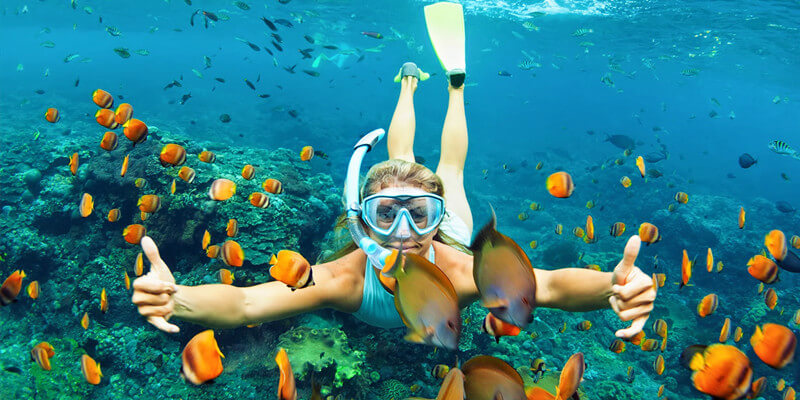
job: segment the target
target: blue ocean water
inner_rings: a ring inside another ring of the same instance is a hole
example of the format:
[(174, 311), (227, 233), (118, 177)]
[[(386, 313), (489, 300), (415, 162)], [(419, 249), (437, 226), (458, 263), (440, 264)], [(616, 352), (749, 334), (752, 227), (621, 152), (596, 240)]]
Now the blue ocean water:
[[(714, 341), (725, 315), (742, 324), (746, 334), (738, 346), (746, 351), (754, 323), (777, 322), (798, 329), (788, 321), (800, 305), (797, 275), (781, 271), (778, 310), (767, 311), (746, 268), (747, 260), (762, 250), (764, 234), (780, 228), (789, 238), (800, 233), (798, 213), (777, 210), (778, 201), (799, 209), (800, 160), (771, 151), (767, 144), (778, 139), (800, 150), (797, 116), (800, 112), (800, 6), (794, 1), (546, 1), (538, 2), (506, 1), (465, 1), (467, 77), (466, 97), (470, 147), (464, 176), (477, 227), (489, 218), (489, 202), (498, 211), (499, 229), (522, 244), (536, 267), (563, 267), (599, 263), (604, 270), (612, 268), (627, 238), (608, 238), (608, 225), (623, 220), (631, 233), (645, 220), (660, 226), (664, 240), (642, 249), (639, 264), (645, 272), (666, 272), (669, 276), (651, 319), (668, 315), (677, 337), (667, 353), (668, 379), (652, 374), (652, 354), (634, 351), (590, 357), (585, 389), (588, 398), (613, 398), (598, 394), (601, 381), (622, 382), (628, 364), (641, 372), (631, 389), (642, 398), (653, 398), (660, 383), (667, 384), (670, 398), (702, 398), (677, 360), (683, 346)], [(224, 148), (269, 152), (286, 147), (294, 154), (307, 144), (330, 155), (326, 162), (316, 159), (309, 174), (328, 174), (339, 188), (353, 144), (364, 132), (389, 125), (399, 89), (392, 79), (404, 61), (413, 61), (435, 76), (419, 85), (415, 98), (417, 122), (415, 153), (434, 169), (447, 102), (446, 82), (427, 35), (421, 7), (432, 2), (253, 1), (247, 11), (230, 2), (140, 1), (4, 1), (0, 7), (0, 115), (6, 151), (27, 152), (23, 157), (65, 157), (78, 149), (64, 145), (78, 139), (99, 137), (104, 130), (93, 122), (92, 91), (101, 87), (135, 106), (135, 115), (175, 136)], [(29, 376), (36, 365), (27, 365), (28, 338), (71, 337), (83, 346), (91, 338), (75, 330), (80, 313), (39, 312), (51, 323), (34, 322), (27, 304), (13, 312), (0, 311), (4, 326), (3, 343), (14, 343), (15, 357), (3, 355), (3, 364), (22, 367), (22, 375), (3, 373), (0, 378), (21, 390), (7, 392), (22, 398), (49, 398)], [(420, 361), (412, 380), (386, 366), (367, 368), (410, 385), (420, 384), (423, 397), (435, 397), (437, 382), (430, 380), (427, 367), (452, 360), (402, 342), (402, 332), (380, 332), (346, 319), (345, 330), (355, 350), (366, 351), (364, 335), (377, 335)], [(117, 306), (128, 310), (114, 322), (139, 328), (142, 342), (183, 346), (190, 336), (169, 340), (141, 320), (122, 294)], [(520, 340), (506, 347), (479, 340), (466, 354), (505, 354), (516, 368), (537, 355)], [(576, 183), (575, 196), (565, 200), (551, 198), (543, 187), (547, 175), (560, 169), (571, 173)], [(747, 349), (758, 376), (768, 376), (770, 389), (763, 398), (780, 398), (773, 385), (781, 378), (798, 387), (797, 362), (782, 370), (768, 369)], [(26, 201), (18, 194), (2, 199), (6, 242), (13, 243), (12, 227), (26, 211)], [(556, 367), (575, 351), (600, 351), (581, 347), (586, 338), (572, 331), (569, 338), (549, 346)], [(711, 291), (721, 295), (720, 316), (678, 318)], [(588, 313), (598, 341), (605, 341), (620, 324), (609, 311)], [(699, 257), (692, 287), (677, 290), (682, 248)], [(583, 224), (587, 214), (593, 215), (601, 240), (591, 246), (569, 236), (572, 228)], [(538, 319), (553, 336), (563, 321), (572, 327), (583, 316), (545, 310)], [(633, 157), (661, 151), (670, 157), (646, 166), (664, 175), (640, 179)], [(143, 376), (131, 377), (111, 366), (107, 375), (140, 387), (151, 396), (166, 392)], [(1, 179), (14, 182), (23, 171), (9, 152), (0, 163)], [(223, 398), (234, 390), (181, 388), (180, 396)], [(703, 258), (709, 246), (726, 267), (719, 275), (705, 273)], [(64, 397), (89, 394), (77, 370), (61, 393)], [(272, 370), (240, 387), (274, 390), (277, 378)], [(605, 138), (623, 134), (636, 142), (631, 157)], [(287, 20), (292, 26), (277, 24), (280, 52), (261, 17)], [(153, 373), (178, 381), (174, 355)], [(568, 265), (547, 265), (549, 250), (571, 253)], [(673, 212), (667, 209), (677, 191), (687, 192), (691, 200)], [(58, 107), (62, 120), (53, 126), (41, 118), (48, 107)], [(262, 328), (271, 340), (300, 321)], [(39, 253), (70, 251), (68, 234), (47, 239), (65, 243)], [(197, 8), (223, 17), (205, 27), (202, 14), (189, 19)], [(746, 170), (737, 164), (741, 153), (749, 153), (759, 162)], [(735, 224), (740, 205), (747, 210), (747, 228), (741, 232)], [(20, 261), (20, 249), (9, 243), (1, 248), (9, 259)], [(17, 268), (36, 269), (36, 265), (0, 265), (4, 277)], [(387, 157), (382, 147), (366, 160), (375, 163)], [(100, 386), (97, 395), (115, 397), (116, 389)], [(78, 263), (89, 263), (94, 255), (77, 252)], [(271, 366), (270, 348), (255, 350)], [(541, 214), (528, 209), (532, 200), (544, 205)], [(634, 180), (631, 189), (618, 184), (623, 175)], [(298, 49), (313, 48), (312, 57), (304, 60)], [(121, 58), (113, 49), (127, 48), (131, 57)], [(221, 333), (231, 343), (242, 333)], [(563, 236), (553, 235), (556, 223), (564, 226)], [(382, 40), (361, 34), (366, 31), (382, 33)], [(43, 175), (68, 175), (66, 167)], [(110, 365), (126, 363), (104, 354)], [(58, 327), (67, 314), (71, 329)], [(316, 68), (311, 64), (321, 53), (326, 56)], [(353, 385), (343, 398), (357, 398)], [(61, 219), (56, 224), (76, 224), (75, 219)], [(540, 243), (536, 250), (527, 245), (532, 239)], [(662, 269), (652, 267), (655, 254)], [(244, 40), (260, 46), (256, 52)]]

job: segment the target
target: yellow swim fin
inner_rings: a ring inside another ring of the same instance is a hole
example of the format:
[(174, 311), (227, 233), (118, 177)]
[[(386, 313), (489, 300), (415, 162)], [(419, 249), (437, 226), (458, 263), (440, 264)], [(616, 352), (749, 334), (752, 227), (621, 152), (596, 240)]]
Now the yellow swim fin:
[(464, 74), (466, 67), (465, 58), (465, 34), (463, 8), (461, 4), (446, 2), (440, 2), (424, 7), (425, 20), (432, 45), (443, 68), (449, 74), (456, 71)]

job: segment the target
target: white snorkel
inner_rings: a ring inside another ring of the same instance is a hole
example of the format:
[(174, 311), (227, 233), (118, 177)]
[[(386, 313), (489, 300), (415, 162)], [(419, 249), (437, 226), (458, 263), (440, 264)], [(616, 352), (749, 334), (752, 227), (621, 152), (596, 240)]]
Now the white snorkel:
[(386, 133), (384, 129), (376, 129), (363, 136), (356, 144), (348, 166), (345, 184), (344, 196), (348, 227), (354, 242), (365, 252), (373, 267), (381, 270), (385, 267), (386, 259), (392, 252), (381, 246), (366, 234), (361, 224), (361, 216), (359, 176), (363, 159), (367, 152), (371, 150), (375, 144), (383, 138)]

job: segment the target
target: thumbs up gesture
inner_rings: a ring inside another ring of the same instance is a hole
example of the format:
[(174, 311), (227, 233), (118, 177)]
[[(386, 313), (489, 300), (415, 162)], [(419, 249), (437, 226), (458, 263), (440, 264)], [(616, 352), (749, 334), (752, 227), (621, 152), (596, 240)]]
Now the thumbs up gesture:
[(634, 235), (628, 241), (625, 247), (623, 258), (614, 269), (612, 280), (612, 295), (609, 299), (612, 308), (622, 321), (633, 321), (631, 325), (627, 328), (616, 331), (615, 335), (620, 338), (628, 339), (639, 333), (643, 328), (652, 310), (656, 295), (656, 288), (651, 277), (646, 274), (634, 265), (641, 246), (641, 240), (638, 235)]
[(151, 238), (146, 236), (141, 241), (142, 248), (151, 265), (148, 273), (136, 279), (133, 283), (134, 292), (132, 296), (132, 302), (137, 305), (139, 313), (147, 318), (147, 321), (161, 330), (170, 333), (175, 333), (179, 331), (178, 326), (167, 322), (172, 315), (174, 310), (173, 295), (177, 289), (174, 277), (165, 262), (161, 259), (157, 246)]

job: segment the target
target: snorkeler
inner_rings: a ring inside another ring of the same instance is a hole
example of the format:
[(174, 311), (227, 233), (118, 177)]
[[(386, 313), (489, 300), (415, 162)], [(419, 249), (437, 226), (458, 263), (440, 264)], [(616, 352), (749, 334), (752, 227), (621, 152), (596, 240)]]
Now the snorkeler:
[[(278, 320), (314, 310), (329, 308), (352, 314), (369, 325), (386, 328), (403, 327), (404, 323), (395, 307), (394, 297), (385, 284), (372, 249), (393, 249), (415, 254), (434, 263), (452, 283), (458, 298), (458, 307), (464, 308), (480, 297), (473, 275), (473, 256), (467, 251), (473, 230), (473, 220), (463, 182), (468, 140), (464, 103), (463, 22), (442, 24), (436, 29), (431, 28), (438, 16), (426, 10), (430, 35), (448, 78), (449, 101), (442, 132), (440, 160), (435, 173), (414, 161), (413, 145), (415, 132), (414, 94), (419, 82), (429, 77), (412, 63), (403, 64), (399, 74), (400, 94), (387, 135), (389, 159), (373, 166), (367, 173), (365, 182), (359, 186), (358, 173), (362, 156), (383, 136), (373, 132), (357, 144), (345, 186), (348, 211), (336, 225), (342, 228), (347, 226), (360, 243), (353, 242), (335, 254), (332, 261), (313, 266), (314, 285), (294, 290), (278, 280), (249, 287), (215, 284), (192, 286), (177, 285), (168, 267), (160, 257), (155, 243), (147, 236), (141, 240), (142, 249), (151, 263), (150, 272), (134, 281), (132, 301), (149, 323), (166, 332), (179, 332), (179, 327), (167, 321), (174, 318), (214, 328), (232, 328)], [(612, 273), (579, 268), (548, 270), (534, 269), (536, 289), (535, 306), (573, 311), (587, 311), (611, 306), (622, 321), (633, 321), (630, 327), (616, 331), (616, 336), (629, 338), (641, 331), (652, 309), (656, 294), (651, 278), (633, 265), (642, 241), (634, 235), (626, 245), (623, 257)], [(449, 43), (460, 43), (461, 48), (437, 46), (437, 37), (445, 36), (443, 25), (449, 26)], [(460, 41), (451, 38), (460, 34)]]

